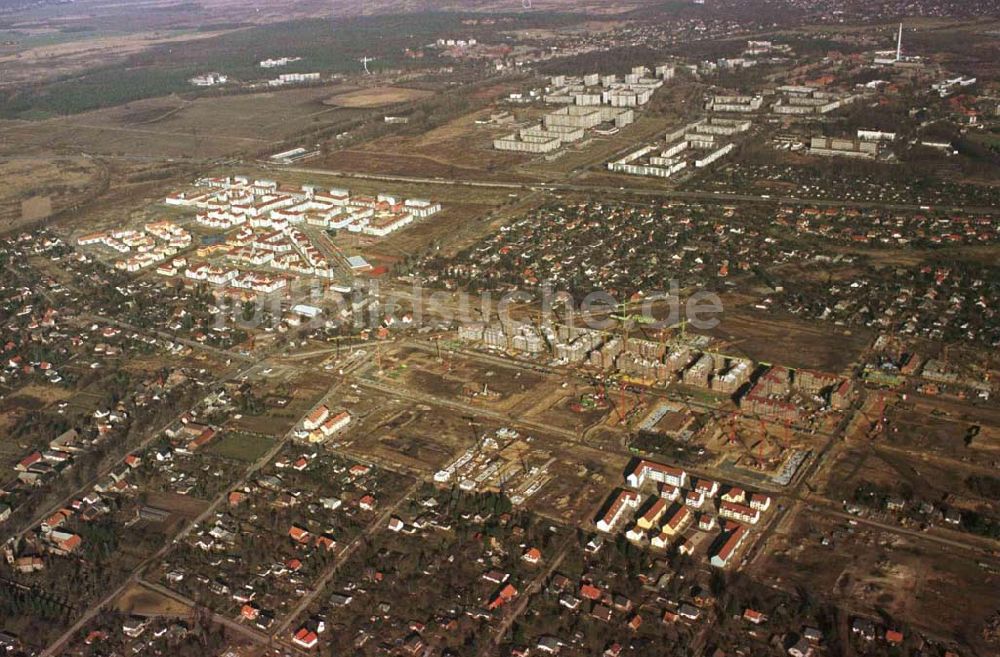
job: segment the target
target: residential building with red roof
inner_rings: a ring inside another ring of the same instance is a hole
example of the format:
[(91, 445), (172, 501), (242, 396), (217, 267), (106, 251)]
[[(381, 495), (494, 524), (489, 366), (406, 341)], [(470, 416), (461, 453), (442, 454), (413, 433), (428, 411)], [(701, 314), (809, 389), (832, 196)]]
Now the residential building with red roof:
[(661, 483), (665, 483), (677, 487), (685, 487), (688, 478), (687, 473), (683, 469), (647, 460), (640, 460), (626, 478), (628, 485), (634, 488), (639, 488), (647, 479)]
[(639, 495), (635, 491), (621, 490), (608, 507), (604, 514), (597, 520), (596, 525), (599, 530), (605, 532), (610, 532), (618, 522), (626, 511), (638, 507), (640, 499)]
[(300, 647), (308, 650), (314, 648), (318, 643), (318, 635), (313, 631), (305, 627), (301, 627), (292, 637), (292, 643)]

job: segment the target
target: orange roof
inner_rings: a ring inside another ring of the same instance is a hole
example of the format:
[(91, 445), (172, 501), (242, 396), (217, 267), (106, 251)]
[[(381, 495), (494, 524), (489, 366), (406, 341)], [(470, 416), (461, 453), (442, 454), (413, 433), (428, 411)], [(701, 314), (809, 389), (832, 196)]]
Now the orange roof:
[(81, 545), (82, 541), (80, 536), (74, 534), (60, 543), (60, 547), (65, 551), (70, 552), (74, 550)]
[(668, 521), (667, 523), (671, 528), (675, 529), (678, 527), (689, 518), (691, 514), (690, 510), (687, 506), (683, 506), (678, 509)]
[(721, 559), (728, 560), (728, 559), (736, 549), (742, 540), (745, 530), (740, 524), (731, 533), (717, 553), (717, 554)]
[(329, 413), (329, 409), (325, 405), (321, 405), (314, 410), (306, 417), (310, 422), (315, 424), (323, 420), (325, 416)]
[(70, 512), (65, 509), (61, 509), (46, 519), (45, 524), (51, 528), (57, 527), (63, 523), (71, 515)]
[(91, 645), (97, 641), (102, 641), (106, 639), (107, 635), (104, 631), (94, 630), (89, 633), (85, 639), (85, 645)]
[(215, 432), (212, 428), (206, 427), (198, 436), (187, 444), (187, 449), (193, 451), (207, 444), (215, 436)]
[(303, 645), (309, 647), (313, 646), (318, 641), (318, 637), (315, 632), (308, 630), (309, 629), (304, 627), (297, 631), (292, 640), (300, 645)]

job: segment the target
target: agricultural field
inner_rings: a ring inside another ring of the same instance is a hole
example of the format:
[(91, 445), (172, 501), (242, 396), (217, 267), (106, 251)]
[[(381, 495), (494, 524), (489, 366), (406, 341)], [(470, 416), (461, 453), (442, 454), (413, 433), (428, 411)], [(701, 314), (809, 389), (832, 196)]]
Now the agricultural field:
[[(489, 459), (508, 477), (506, 484), (488, 478), (477, 488), (493, 491), (505, 486), (512, 493), (525, 489), (525, 507), (553, 517), (588, 519), (613, 482), (618, 480), (629, 458), (623, 454), (623, 436), (594, 423), (607, 413), (602, 409), (573, 411), (568, 394), (548, 375), (453, 353), (439, 362), (432, 349), (404, 346), (380, 355), (382, 374), (361, 381), (354, 391), (343, 396), (339, 404), (352, 415), (352, 425), (329, 445), (358, 459), (427, 478), (458, 459), (464, 451), (480, 452), (476, 445), (500, 430), (515, 429), (520, 436), (510, 444), (503, 438)], [(548, 420), (575, 417), (576, 430)], [(557, 390), (561, 393), (550, 399), (545, 390)]]
[(226, 428), (239, 434), (252, 436), (248, 442), (233, 443), (232, 447), (238, 452), (250, 454), (260, 450), (265, 441), (282, 438), (322, 397), (334, 382), (332, 375), (324, 371), (314, 372), (304, 372), (297, 369), (275, 369), (272, 377), (259, 380), (262, 384), (255, 393), (261, 399), (277, 397), (288, 401), (282, 405), (266, 404), (259, 414), (244, 413), (227, 421)]
[[(958, 509), (963, 515), (976, 514), (992, 519), (995, 526), (1000, 515), (994, 494), (999, 482), (992, 467), (922, 455), (912, 455), (901, 449), (875, 445), (871, 447), (844, 448), (831, 460), (825, 487), (821, 489), (826, 497), (836, 503), (856, 504), (877, 517), (888, 517), (887, 501), (898, 498), (905, 501), (907, 513), (901, 522), (932, 529), (935, 533), (948, 532), (965, 526), (967, 519), (954, 526), (940, 520), (942, 513), (952, 509)], [(921, 510), (923, 504), (930, 505)]]
[(189, 522), (195, 519), (208, 508), (208, 504), (202, 500), (186, 495), (171, 493), (162, 493), (150, 492), (142, 494), (140, 498), (143, 504), (169, 512), (170, 516), (166, 524), (173, 522)]
[[(234, 15), (244, 15), (239, 9), (229, 14), (218, 30), (190, 28), (203, 26), (194, 8), (185, 5), (168, 7), (160, 18), (186, 24), (187, 30), (157, 35), (135, 30), (129, 23), (135, 16), (112, 18), (124, 34), (106, 36), (22, 49), (23, 59), (55, 58), (56, 69), (76, 75), (50, 79), (25, 93), (0, 95), (0, 116), (23, 119), (75, 114), (95, 109), (181, 93), (200, 95), (187, 81), (191, 76), (213, 70), (223, 70), (236, 83), (258, 82), (266, 78), (256, 62), (279, 53), (303, 58), (291, 69), (297, 72), (316, 71), (328, 75), (363, 72), (358, 60), (362, 56), (376, 57), (370, 69), (421, 69), (421, 63), (402, 56), (406, 47), (420, 47), (443, 30), (460, 26), (460, 14), (440, 12), (403, 16), (373, 16), (326, 20), (300, 20), (304, 16), (316, 16), (315, 8), (300, 10), (283, 6), (244, 18), (271, 24), (233, 23)], [(28, 76), (37, 72), (39, 67), (25, 65), (22, 75)], [(221, 15), (211, 10), (207, 13), (219, 22)], [(148, 21), (150, 12), (144, 12), (143, 22)], [(332, 12), (326, 5), (320, 13)]]
[(150, 31), (131, 31), (124, 25), (117, 29), (106, 26), (101, 29), (95, 26), (70, 26), (60, 29), (25, 29), (3, 30), (0, 34), (6, 44), (0, 50), (0, 64), (7, 72), (7, 82), (38, 82), (43, 79), (54, 79), (92, 69), (96, 57), (123, 58), (156, 46), (183, 47), (189, 42), (199, 39), (214, 39), (225, 32), (216, 30), (188, 31), (181, 30), (165, 33)]
[(566, 445), (564, 438), (539, 435), (536, 439), (536, 449), (547, 449), (553, 460), (547, 468), (553, 478), (528, 502), (528, 508), (543, 516), (564, 522), (585, 523), (593, 520), (608, 494), (621, 479), (630, 459), (622, 453), (612, 453), (584, 444)]
[[(102, 168), (93, 161), (80, 157), (35, 157), (23, 156), (0, 162), (0, 176), (5, 182), (0, 192), (0, 229), (13, 230), (36, 221), (42, 220), (80, 201), (100, 193), (105, 182)], [(4, 135), (11, 134), (4, 129)]]
[(890, 429), (885, 436), (888, 445), (916, 454), (924, 454), (966, 462), (977, 462), (986, 463), (1000, 457), (1000, 410), (988, 404), (968, 404), (942, 397), (930, 397), (914, 394), (907, 399), (888, 406), (887, 415)]
[[(435, 249), (454, 250), (477, 240), (503, 222), (511, 209), (504, 204), (510, 203), (511, 199), (492, 199), (485, 195), (469, 194), (462, 197), (479, 197), (479, 199), (466, 201), (458, 200), (452, 202), (444, 201), (444, 209), (429, 220), (393, 233), (368, 247), (364, 252), (374, 264), (406, 266), (407, 258)], [(442, 194), (438, 198), (447, 198)]]
[(618, 401), (614, 402), (615, 406), (614, 410), (604, 391), (596, 389), (593, 384), (573, 380), (564, 382), (558, 387), (554, 386), (536, 397), (533, 405), (524, 412), (526, 416), (543, 423), (571, 429), (586, 438), (593, 432), (600, 431), (603, 421), (613, 421), (616, 417)]

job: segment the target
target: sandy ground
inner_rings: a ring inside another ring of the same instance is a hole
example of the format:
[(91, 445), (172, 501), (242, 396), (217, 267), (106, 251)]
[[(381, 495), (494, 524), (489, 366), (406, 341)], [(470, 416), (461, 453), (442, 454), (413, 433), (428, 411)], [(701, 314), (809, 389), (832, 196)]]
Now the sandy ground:
[(332, 96), (324, 101), (325, 104), (349, 108), (375, 108), (405, 102), (423, 99), (433, 95), (431, 91), (394, 87), (378, 87), (369, 89), (362, 89)]

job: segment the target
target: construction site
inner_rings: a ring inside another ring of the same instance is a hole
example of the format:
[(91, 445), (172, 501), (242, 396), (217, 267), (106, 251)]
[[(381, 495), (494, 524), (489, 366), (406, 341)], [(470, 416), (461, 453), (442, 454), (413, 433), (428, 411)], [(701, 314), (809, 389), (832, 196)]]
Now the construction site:
[(736, 479), (782, 487), (789, 485), (801, 467), (841, 422), (856, 393), (851, 381), (838, 375), (806, 369), (791, 369), (716, 350), (726, 348), (705, 336), (688, 334), (681, 325), (677, 330), (644, 331), (633, 316), (615, 333), (559, 325), (505, 324), (471, 324), (458, 331), (461, 342), (490, 351), (573, 372), (591, 385), (569, 404), (574, 411), (600, 416), (599, 426), (612, 433), (627, 432), (633, 452), (669, 457), (716, 468)]
[(793, 429), (791, 423), (780, 425), (741, 415), (735, 411), (715, 423), (712, 431), (707, 432), (705, 449), (717, 454), (716, 465), (721, 469), (729, 471), (739, 471), (754, 480), (766, 481), (779, 486), (787, 486), (808, 457), (810, 452), (818, 447), (822, 442), (813, 435), (804, 434)]
[(474, 446), (465, 451), (456, 459), (434, 474), (434, 481), (440, 484), (457, 484), (460, 489), (469, 492), (503, 492), (509, 496), (513, 504), (520, 505), (540, 490), (553, 477), (548, 471), (555, 459), (550, 458), (540, 463), (531, 464), (528, 459), (532, 457), (536, 459), (541, 455), (531, 449), (531, 436), (522, 436), (516, 431), (503, 426), (492, 434), (484, 434)]

